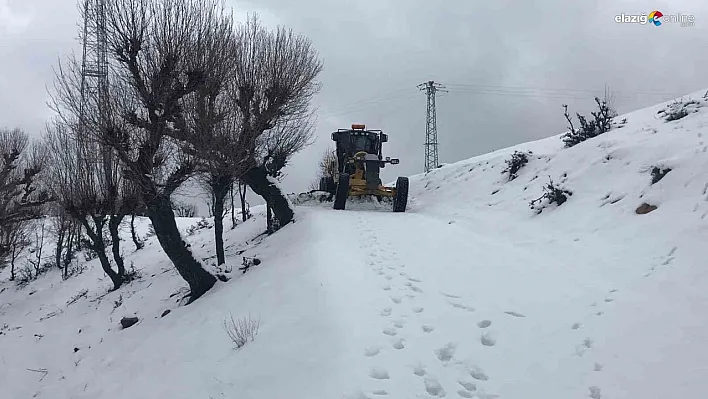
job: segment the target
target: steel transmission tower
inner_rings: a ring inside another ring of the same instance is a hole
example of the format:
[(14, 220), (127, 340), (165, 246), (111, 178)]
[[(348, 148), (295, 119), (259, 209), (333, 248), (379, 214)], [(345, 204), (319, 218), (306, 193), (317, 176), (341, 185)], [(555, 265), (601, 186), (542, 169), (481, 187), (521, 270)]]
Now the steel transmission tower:
[[(111, 155), (109, 151), (101, 151), (97, 147), (95, 151), (89, 150), (91, 141), (87, 129), (98, 127), (100, 130), (106, 123), (109, 105), (108, 88), (108, 71), (106, 13), (106, 0), (84, 0), (81, 14), (83, 18), (83, 33), (81, 37), (83, 46), (80, 95), (79, 126), (77, 141), (78, 149), (78, 166), (83, 167), (96, 162), (103, 162), (107, 173), (113, 173), (110, 169)], [(89, 119), (99, 125), (90, 124)]]
[(108, 72), (106, 14), (106, 0), (84, 0), (82, 13), (84, 25), (82, 38), (83, 44), (83, 52), (81, 77), (81, 103), (79, 119), (80, 127), (80, 142), (85, 139), (87, 124), (87, 112), (96, 112), (100, 125), (104, 122), (107, 116), (108, 106)]
[(431, 80), (416, 86), (421, 90), (425, 90), (427, 97), (426, 128), (425, 155), (425, 172), (427, 173), (439, 166), (437, 133), (436, 118), (436, 93), (439, 91), (445, 93), (444, 86)]

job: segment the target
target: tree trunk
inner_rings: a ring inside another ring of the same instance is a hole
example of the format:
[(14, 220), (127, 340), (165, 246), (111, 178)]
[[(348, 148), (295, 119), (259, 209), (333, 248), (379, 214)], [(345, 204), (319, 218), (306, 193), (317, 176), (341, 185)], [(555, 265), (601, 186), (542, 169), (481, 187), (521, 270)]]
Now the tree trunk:
[(238, 184), (239, 190), (239, 194), (241, 205), (242, 220), (244, 223), (247, 219), (246, 198), (246, 189), (241, 181), (239, 181)]
[(188, 284), (190, 288), (190, 298), (188, 303), (192, 303), (213, 287), (216, 281), (215, 277), (204, 269), (201, 265), (193, 256), (185, 241), (183, 241), (177, 226), (169, 197), (160, 196), (151, 201), (147, 205), (147, 212), (155, 231), (157, 237), (163, 249), (181, 276)]
[(18, 256), (16, 246), (16, 244), (11, 244), (12, 248), (11, 259), (11, 270), (10, 281), (15, 281), (16, 277), (16, 263), (15, 263)]
[(273, 230), (273, 219), (272, 208), (268, 202), (266, 203), (267, 219), (267, 233), (271, 235), (274, 231)]
[(103, 227), (105, 223), (103, 216), (93, 216), (95, 230), (89, 225), (87, 217), (81, 218), (81, 222), (91, 242), (91, 249), (96, 252), (103, 270), (113, 283), (115, 290), (119, 289), (123, 282), (122, 278), (117, 272), (112, 269), (110, 262), (106, 254), (105, 247), (105, 243), (103, 239)]
[(117, 266), (118, 272), (119, 277), (123, 280), (126, 274), (124, 261), (120, 253), (120, 244), (119, 227), (122, 220), (125, 217), (121, 215), (111, 215), (109, 221), (109, 230), (111, 238), (112, 244), (112, 253)]
[(264, 167), (251, 168), (243, 177), (244, 182), (258, 195), (260, 195), (272, 208), (273, 214), (281, 227), (289, 223), (293, 220), (294, 214), (286, 198), (281, 191), (278, 186), (269, 180)]
[(140, 250), (144, 247), (144, 243), (138, 238), (135, 227), (135, 214), (131, 214), (131, 220), (130, 224), (131, 232), (132, 239), (136, 247), (136, 250)]
[(64, 242), (66, 231), (65, 226), (61, 225), (57, 234), (56, 246), (55, 251), (55, 262), (57, 268), (62, 269), (62, 250), (64, 246)]
[(65, 280), (68, 276), (68, 267), (70, 266), (73, 256), (73, 251), (75, 228), (73, 224), (68, 228), (68, 235), (66, 240), (67, 244), (67, 247), (65, 251), (63, 263), (63, 279)]
[(211, 184), (213, 204), (215, 241), (217, 258), (217, 264), (221, 265), (225, 263), (225, 255), (223, 237), (223, 221), (225, 200), (228, 193), (229, 185), (223, 181), (216, 181)]
[(229, 190), (230, 194), (231, 208), (231, 213), (232, 229), (235, 228), (236, 224), (235, 213), (234, 198), (234, 194), (233, 183), (232, 183)]

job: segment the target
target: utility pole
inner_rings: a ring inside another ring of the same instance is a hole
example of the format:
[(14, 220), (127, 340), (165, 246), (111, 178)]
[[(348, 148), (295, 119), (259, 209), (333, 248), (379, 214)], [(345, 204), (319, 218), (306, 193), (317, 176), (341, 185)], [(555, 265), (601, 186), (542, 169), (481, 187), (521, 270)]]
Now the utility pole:
[(425, 172), (427, 173), (439, 166), (438, 153), (437, 128), (436, 123), (436, 93), (439, 91), (445, 93), (444, 86), (431, 80), (416, 86), (421, 90), (425, 90), (427, 97), (426, 128), (425, 153)]

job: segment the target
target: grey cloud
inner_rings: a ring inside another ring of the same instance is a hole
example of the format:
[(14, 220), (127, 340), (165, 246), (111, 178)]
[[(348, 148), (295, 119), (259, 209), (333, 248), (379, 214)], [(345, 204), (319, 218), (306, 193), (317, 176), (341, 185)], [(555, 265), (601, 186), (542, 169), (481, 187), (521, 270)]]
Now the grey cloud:
[[(566, 102), (573, 112), (589, 113), (593, 104), (592, 95), (599, 94), (607, 83), (616, 93), (619, 112), (627, 112), (703, 88), (706, 84), (702, 73), (708, 63), (708, 53), (703, 51), (708, 43), (708, 2), (684, 1), (681, 6), (660, 1), (647, 7), (636, 2), (599, 1), (475, 1), (371, 0), (349, 1), (315, 0), (230, 1), (239, 19), (247, 12), (258, 11), (267, 24), (282, 23), (311, 38), (326, 66), (320, 77), (324, 87), (314, 103), (320, 110), (316, 144), (296, 156), (287, 171), (284, 188), (293, 192), (304, 190), (309, 183), (321, 152), (331, 144), (329, 133), (352, 123), (363, 123), (391, 134), (385, 154), (401, 158), (402, 164), (385, 169), (385, 179), (422, 172), (425, 119), (425, 96), (415, 85), (431, 79), (448, 85), (449, 92), (438, 97), (438, 124), (441, 162), (452, 162), (517, 143), (558, 134), (565, 128), (561, 105)], [(21, 22), (12, 30), (0, 30), (0, 90), (0, 120), (2, 124), (19, 125), (29, 130), (40, 129), (47, 117), (45, 85), (51, 84), (51, 68), (60, 53), (67, 53), (76, 46), (76, 2), (64, 0), (6, 1), (0, 0), (0, 22), (4, 17), (2, 4), (9, 4), (9, 10), (29, 10), (32, 17), (23, 31)], [(696, 15), (696, 27), (686, 28), (668, 24), (658, 27), (615, 23), (614, 16), (621, 13), (648, 13), (655, 6), (665, 14), (680, 13)], [(590, 89), (594, 92), (570, 89)]]

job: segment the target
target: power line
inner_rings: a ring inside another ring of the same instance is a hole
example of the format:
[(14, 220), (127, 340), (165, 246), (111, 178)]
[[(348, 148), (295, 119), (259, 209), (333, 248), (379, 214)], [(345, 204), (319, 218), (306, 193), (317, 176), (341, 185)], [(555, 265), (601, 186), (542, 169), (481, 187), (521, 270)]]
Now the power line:
[[(446, 83), (445, 85), (449, 88), (453, 89), (470, 90), (501, 90), (523, 92), (523, 91), (552, 92), (560, 93), (567, 92), (582, 92), (587, 93), (602, 92), (605, 90), (603, 89), (571, 88), (555, 88), (532, 86), (513, 86), (491, 85), (465, 84), (466, 83)], [(647, 91), (625, 90), (618, 90), (614, 93), (624, 93), (638, 95), (669, 95), (673, 96), (677, 93), (658, 91)]]
[(446, 92), (445, 86), (444, 86), (431, 80), (427, 82), (417, 85), (418, 89), (426, 92), (427, 99), (426, 118), (425, 162), (425, 172), (427, 173), (439, 166), (438, 151), (436, 116), (436, 102), (435, 100), (437, 91)]

